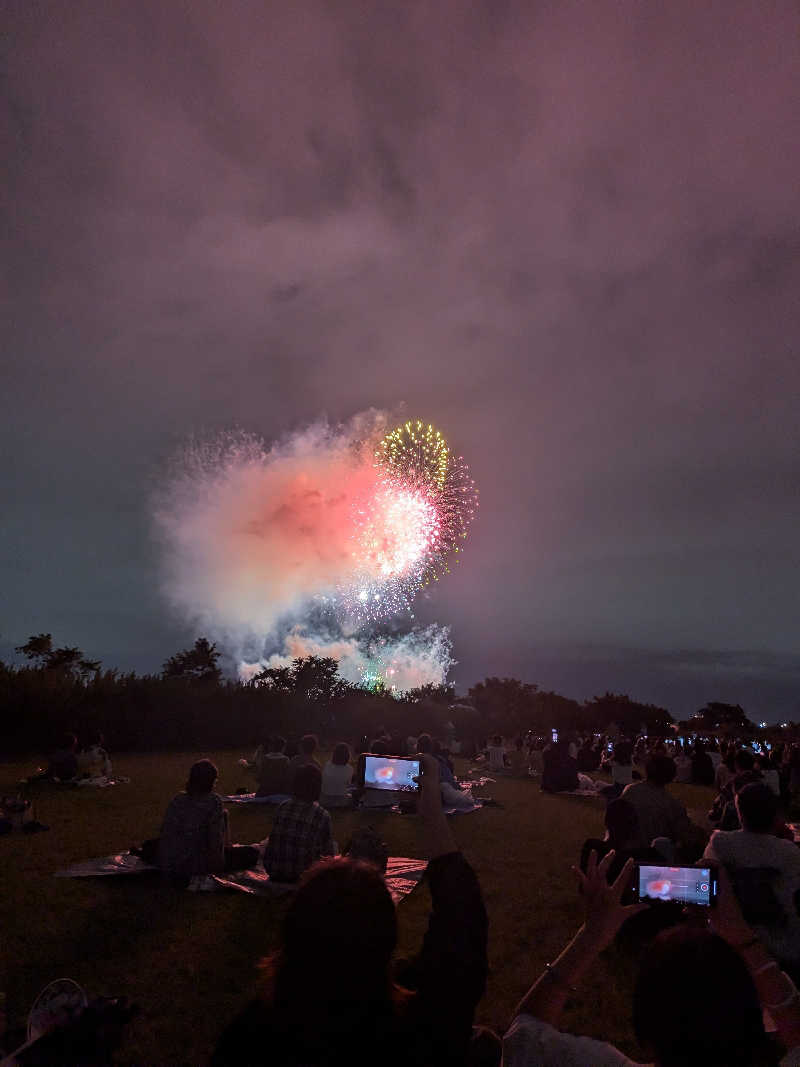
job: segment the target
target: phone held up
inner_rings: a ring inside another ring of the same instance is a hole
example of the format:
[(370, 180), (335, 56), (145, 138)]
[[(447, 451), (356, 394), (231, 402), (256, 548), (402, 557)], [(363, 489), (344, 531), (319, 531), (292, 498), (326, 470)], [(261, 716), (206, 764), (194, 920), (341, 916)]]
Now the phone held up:
[(369, 789), (409, 793), (419, 793), (420, 760), (410, 759), (366, 753), (362, 756), (360, 766), (362, 786)]
[(718, 892), (718, 881), (714, 867), (679, 867), (663, 865), (637, 864), (635, 868), (634, 895), (639, 902), (660, 903), (667, 902), (711, 907), (716, 903)]

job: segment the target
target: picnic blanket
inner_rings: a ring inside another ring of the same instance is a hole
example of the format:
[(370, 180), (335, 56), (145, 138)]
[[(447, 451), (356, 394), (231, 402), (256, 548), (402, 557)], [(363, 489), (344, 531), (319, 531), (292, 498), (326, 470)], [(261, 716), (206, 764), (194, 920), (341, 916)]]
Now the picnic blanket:
[(116, 776), (109, 777), (103, 775), (99, 776), (86, 778), (79, 778), (74, 780), (75, 784), (80, 787), (106, 788), (121, 784), (127, 784), (131, 781), (128, 777), (120, 776)]
[[(188, 887), (189, 891), (202, 892), (236, 891), (255, 896), (275, 896), (293, 892), (295, 885), (272, 882), (261, 864), (254, 868), (243, 871), (194, 877)], [(125, 875), (129, 876), (158, 872), (158, 868), (147, 863), (127, 851), (78, 863), (55, 873), (55, 877), (72, 878), (103, 877)], [(427, 865), (426, 861), (403, 857), (390, 857), (387, 865), (386, 884), (396, 904), (419, 883)]]
[[(259, 797), (254, 793), (229, 795), (221, 797), (224, 803), (244, 805), (255, 804), (262, 804), (275, 805), (292, 798), (288, 796), (284, 797), (273, 796)], [(457, 807), (453, 806), (443, 807), (444, 815), (466, 814), (480, 809), (482, 805), (481, 801), (475, 799), (471, 806)], [(399, 804), (383, 806), (360, 806), (358, 810), (373, 812), (389, 812), (398, 813), (402, 810)], [(483, 779), (478, 782), (467, 783), (473, 785), (485, 784)], [(485, 779), (486, 782), (493, 779)]]

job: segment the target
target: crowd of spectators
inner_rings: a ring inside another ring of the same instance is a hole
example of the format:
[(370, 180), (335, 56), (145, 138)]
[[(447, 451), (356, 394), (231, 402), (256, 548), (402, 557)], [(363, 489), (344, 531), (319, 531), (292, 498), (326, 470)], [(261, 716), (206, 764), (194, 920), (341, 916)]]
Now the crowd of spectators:
[[(213, 1055), (214, 1066), (268, 1062), (285, 1066), (353, 1064), (380, 1050), (381, 1061), (411, 1065), (454, 1064), (518, 1067), (633, 1063), (608, 1043), (566, 1033), (561, 1028), (566, 1000), (579, 996), (580, 981), (622, 928), (653, 939), (644, 955), (631, 1006), (637, 1039), (649, 1061), (662, 1067), (800, 1063), (800, 997), (793, 982), (800, 979), (800, 851), (782, 815), (800, 781), (793, 748), (759, 756), (745, 744), (698, 740), (693, 745), (641, 738), (569, 737), (547, 739), (493, 736), (476, 747), (478, 761), (491, 773), (529, 779), (547, 793), (567, 792), (583, 775), (607, 773), (604, 837), (587, 839), (575, 868), (586, 917), (576, 935), (525, 994), (502, 1036), (473, 1029), (473, 1016), (487, 979), (487, 918), (477, 877), (452, 837), (444, 812), (449, 790), (458, 790), (449, 742), (426, 733), (400, 739), (382, 733), (360, 746), (378, 755), (412, 755), (421, 762), (421, 790), (416, 805), (420, 852), (425, 856), (433, 909), (419, 954), (398, 968), (391, 962), (397, 939), (397, 916), (378, 861), (339, 855), (329, 809), (367, 801), (349, 745), (339, 742), (321, 767), (316, 736), (309, 734), (290, 746), (279, 736), (268, 737), (245, 765), (255, 774), (258, 794), (277, 803), (270, 833), (260, 854), (270, 879), (294, 888), (279, 947), (264, 963), (263, 979), (251, 1002), (226, 1028)], [(207, 759), (192, 765), (186, 787), (168, 804), (159, 838), (146, 842), (140, 853), (177, 886), (195, 876), (242, 869), (260, 859), (256, 848), (232, 845), (223, 799), (214, 791), (218, 769)], [(720, 884), (719, 905), (700, 920), (673, 906), (655, 925), (642, 922), (649, 906), (627, 896), (635, 864), (715, 864)], [(677, 780), (715, 788), (711, 835), (693, 822), (671, 784)], [(64, 769), (72, 746), (66, 743), (53, 758)]]

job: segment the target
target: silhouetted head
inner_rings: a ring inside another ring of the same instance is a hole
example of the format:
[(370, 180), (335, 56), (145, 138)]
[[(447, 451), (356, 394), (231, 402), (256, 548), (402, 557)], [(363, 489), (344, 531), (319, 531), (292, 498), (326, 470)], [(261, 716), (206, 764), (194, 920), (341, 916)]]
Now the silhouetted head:
[(314, 1045), (318, 1027), (328, 1040), (341, 1032), (342, 1039), (353, 1037), (353, 1027), (362, 1023), (371, 1024), (377, 1004), (391, 1004), (391, 985), (389, 967), (397, 936), (396, 910), (382, 875), (374, 865), (339, 857), (320, 860), (304, 874), (283, 922), (281, 950), (266, 964), (275, 1006), (282, 1019), (300, 1021), (303, 1041)]
[(73, 751), (77, 748), (78, 742), (76, 735), (72, 733), (68, 732), (60, 736), (58, 748), (68, 751)]
[(318, 745), (318, 740), (315, 734), (306, 734), (301, 739), (299, 744), (300, 750), (305, 756), (312, 756)]
[(607, 807), (605, 817), (605, 824), (608, 831), (608, 838), (612, 845), (621, 845), (637, 835), (638, 829), (638, 819), (635, 808), (627, 801), (620, 798), (610, 802)]
[(745, 786), (736, 794), (735, 803), (742, 827), (746, 830), (757, 833), (769, 833), (774, 827), (778, 811), (778, 799), (772, 791), (765, 783), (754, 782)]
[(417, 743), (417, 749), (418, 753), (427, 754), (432, 754), (433, 745), (431, 737), (429, 733), (423, 733), (418, 736)]
[(268, 743), (268, 752), (283, 753), (286, 743), (285, 739), (279, 735), (274, 735), (269, 738)]
[(634, 1027), (641, 1047), (661, 1067), (749, 1067), (758, 1059), (765, 1042), (761, 1006), (752, 978), (741, 956), (720, 937), (702, 929), (680, 926), (658, 935), (646, 954), (634, 991), (633, 1008)]
[(314, 763), (297, 768), (294, 776), (292, 788), (292, 794), (295, 799), (309, 803), (318, 801), (321, 793), (322, 777), (320, 769)]
[(648, 759), (645, 767), (647, 780), (649, 783), (659, 786), (665, 786), (674, 780), (676, 770), (674, 761), (666, 755), (655, 754)]
[(753, 753), (745, 749), (741, 749), (736, 753), (735, 760), (735, 769), (740, 772), (749, 771), (753, 769), (755, 761)]
[(331, 761), (334, 765), (343, 766), (349, 763), (351, 756), (349, 746), (345, 743), (338, 743), (334, 749), (332, 754)]
[(194, 763), (191, 768), (186, 786), (186, 792), (195, 795), (207, 794), (211, 792), (218, 777), (218, 769), (209, 759), (203, 759)]

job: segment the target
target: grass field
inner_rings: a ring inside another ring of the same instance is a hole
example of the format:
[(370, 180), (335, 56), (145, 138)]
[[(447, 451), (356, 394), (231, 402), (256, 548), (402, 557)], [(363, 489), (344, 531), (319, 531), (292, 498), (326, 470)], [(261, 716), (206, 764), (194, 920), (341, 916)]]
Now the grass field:
[[(49, 833), (0, 837), (0, 990), (6, 990), (10, 1023), (22, 1023), (38, 990), (55, 977), (73, 977), (93, 994), (126, 995), (141, 1005), (141, 1016), (130, 1024), (116, 1062), (123, 1064), (203, 1064), (223, 1026), (253, 994), (256, 962), (274, 946), (286, 903), (236, 894), (192, 894), (121, 879), (65, 880), (52, 878), (53, 872), (69, 864), (120, 850), (157, 833), (166, 802), (181, 788), (192, 760), (209, 754), (220, 768), (219, 792), (226, 793), (248, 783), (236, 762), (239, 752), (118, 756), (114, 771), (131, 778), (130, 784), (106, 790), (58, 790), (45, 784), (35, 791), (38, 818), (51, 827)], [(457, 841), (479, 875), (490, 919), (490, 979), (475, 1020), (502, 1032), (518, 999), (547, 962), (555, 957), (582, 920), (571, 868), (586, 836), (602, 836), (603, 801), (543, 795), (535, 782), (505, 779), (485, 788), (503, 805), (451, 820)], [(613, 947), (600, 961), (565, 1020), (565, 1028), (610, 1040), (636, 1057), (628, 1016), (635, 962)], [(421, 856), (415, 817), (334, 811), (335, 837), (343, 845), (356, 825), (375, 825), (396, 855)], [(419, 947), (427, 922), (430, 896), (422, 885), (399, 905), (400, 954), (407, 955)], [(268, 808), (232, 807), (230, 816), (233, 841), (251, 843), (268, 835), (272, 817)], [(699, 817), (709, 806), (711, 790), (688, 786), (671, 787)], [(4, 792), (33, 767), (30, 763), (0, 765), (0, 788)]]

